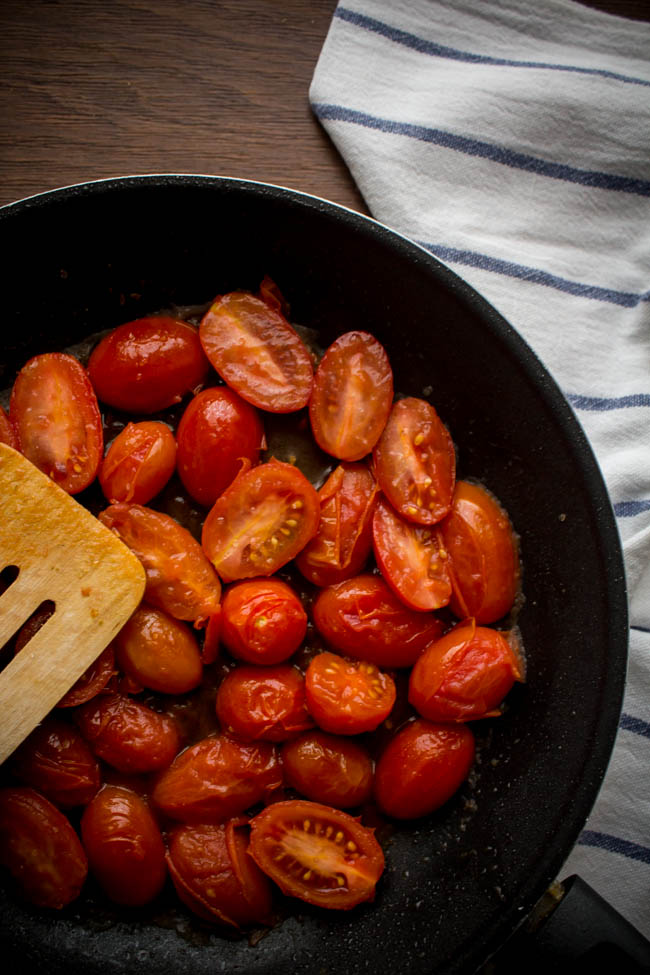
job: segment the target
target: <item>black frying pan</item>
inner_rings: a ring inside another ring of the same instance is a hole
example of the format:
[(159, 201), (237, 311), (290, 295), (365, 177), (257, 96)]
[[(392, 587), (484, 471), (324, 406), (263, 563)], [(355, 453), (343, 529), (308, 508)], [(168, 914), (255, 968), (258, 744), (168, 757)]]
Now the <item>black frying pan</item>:
[(387, 868), (374, 904), (347, 913), (323, 912), (302, 905), (256, 944), (226, 936), (164, 903), (141, 913), (115, 912), (100, 901), (84, 898), (59, 914), (39, 912), (2, 893), (0, 908), (2, 957), (18, 959), (21, 972), (169, 975), (362, 973), (378, 970), (411, 974), (472, 971), (513, 931), (558, 872), (584, 824), (604, 774), (616, 731), (624, 682), (627, 640), (626, 594), (619, 541), (609, 500), (589, 445), (557, 386), (524, 342), (490, 306), (456, 276), (416, 246), (370, 220), (320, 200), (265, 185), (217, 178), (165, 176), (111, 180), (47, 193), (0, 210), (0, 251), (3, 255), (3, 340), (0, 388), (7, 387), (30, 354), (67, 347), (88, 334), (165, 307), (208, 302), (216, 293), (240, 287), (256, 289), (264, 273), (270, 274), (290, 301), (293, 321), (317, 329), (323, 347), (344, 330), (371, 330), (389, 351), (398, 391), (430, 396), (459, 445), (459, 474), (482, 478), (502, 500), (520, 533), (526, 601), (519, 620), (528, 657), (528, 683), (512, 692), (505, 717), (476, 725), (481, 760), (472, 779), (445, 808), (424, 821), (396, 828), (386, 844)]

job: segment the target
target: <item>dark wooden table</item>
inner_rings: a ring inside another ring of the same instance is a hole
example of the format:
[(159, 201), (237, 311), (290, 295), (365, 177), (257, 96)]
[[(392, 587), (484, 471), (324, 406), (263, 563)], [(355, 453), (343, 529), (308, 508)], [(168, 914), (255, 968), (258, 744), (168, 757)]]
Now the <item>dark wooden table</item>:
[[(109, 176), (163, 172), (199, 173), (238, 176), (294, 187), (366, 212), (364, 204), (336, 150), (312, 115), (308, 103), (309, 85), (337, 0), (0, 0), (0, 205), (59, 186)], [(589, 0), (589, 5), (624, 16), (650, 21), (650, 0)]]

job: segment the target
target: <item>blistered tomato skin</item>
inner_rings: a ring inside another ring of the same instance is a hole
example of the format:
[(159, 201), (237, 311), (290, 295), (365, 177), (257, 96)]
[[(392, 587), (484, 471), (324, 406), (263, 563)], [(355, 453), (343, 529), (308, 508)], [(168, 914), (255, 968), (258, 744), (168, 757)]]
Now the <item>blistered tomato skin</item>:
[(168, 316), (150, 316), (120, 325), (102, 340), (92, 352), (88, 366), (89, 376), (98, 397), (103, 402), (117, 409), (137, 414), (152, 414), (181, 401), (184, 395), (199, 388), (203, 384), (209, 370), (209, 365), (201, 347), (197, 329), (188, 323)]
[(221, 726), (226, 730), (245, 740), (263, 740), (277, 742), (287, 740), (307, 728), (312, 727), (314, 722), (307, 708), (304, 677), (297, 669), (287, 664), (263, 667), (246, 665), (239, 666), (225, 677), (218, 690), (216, 700), (216, 710)]
[(19, 449), (17, 436), (10, 418), (2, 407), (0, 405), (0, 443), (3, 443), (15, 449)]
[(286, 784), (310, 800), (339, 808), (347, 808), (359, 806), (368, 801), (372, 793), (373, 777), (373, 764), (368, 754), (361, 745), (350, 739), (337, 735), (332, 735), (319, 730), (305, 731), (296, 738), (283, 744), (281, 754)]
[(100, 774), (98, 762), (84, 739), (76, 727), (50, 715), (35, 729), (13, 754), (9, 762), (12, 773), (21, 781), (40, 792), (56, 805), (65, 809), (87, 804), (100, 788)]
[(154, 421), (144, 421), (136, 423), (128, 423), (111, 444), (99, 470), (99, 480), (104, 494), (110, 502), (132, 502), (144, 505), (162, 490), (175, 470), (176, 460), (176, 444), (173, 434), (165, 423)]
[(285, 661), (299, 648), (306, 634), (308, 618), (298, 595), (282, 580), (272, 578), (237, 582), (226, 591), (222, 604), (221, 640), (234, 657), (254, 664), (271, 665)]
[(192, 690), (201, 683), (203, 667), (196, 637), (188, 625), (153, 607), (141, 604), (114, 639), (114, 646), (119, 666), (125, 673), (142, 686), (164, 694), (182, 694)]
[(323, 652), (312, 659), (308, 667), (305, 678), (308, 707), (319, 727), (331, 733), (354, 735), (372, 731), (390, 714), (396, 699), (396, 684), (389, 675), (381, 671), (372, 663), (365, 661), (349, 661), (331, 652)]

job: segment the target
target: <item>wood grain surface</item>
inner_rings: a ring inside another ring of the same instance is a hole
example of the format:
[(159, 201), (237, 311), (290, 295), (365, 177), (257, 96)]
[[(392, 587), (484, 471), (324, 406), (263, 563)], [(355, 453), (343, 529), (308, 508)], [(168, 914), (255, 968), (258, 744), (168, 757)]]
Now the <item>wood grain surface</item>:
[[(69, 183), (113, 176), (159, 172), (199, 173), (238, 176), (292, 187), (368, 212), (342, 161), (308, 107), (308, 89), (337, 0), (0, 0), (0, 205)], [(650, 20), (649, 0), (591, 0), (587, 5), (623, 16)]]

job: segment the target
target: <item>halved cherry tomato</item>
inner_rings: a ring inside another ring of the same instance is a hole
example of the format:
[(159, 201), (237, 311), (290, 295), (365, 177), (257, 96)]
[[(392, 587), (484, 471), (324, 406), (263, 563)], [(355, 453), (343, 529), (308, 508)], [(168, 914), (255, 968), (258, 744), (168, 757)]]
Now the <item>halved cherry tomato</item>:
[(441, 520), (450, 510), (455, 480), (455, 451), (450, 435), (433, 406), (423, 399), (409, 397), (395, 402), (374, 454), (376, 476), (382, 490), (395, 509), (405, 518), (419, 524), (433, 524)]
[(176, 444), (173, 434), (165, 423), (154, 421), (143, 421), (138, 423), (128, 423), (111, 444), (99, 470), (99, 480), (104, 494), (110, 502), (130, 502), (145, 504), (158, 494), (167, 483), (174, 471), (176, 462)]
[(200, 337), (205, 353), (218, 374), (244, 399), (256, 407), (275, 413), (293, 412), (306, 406), (312, 390), (313, 370), (310, 354), (299, 336), (279, 310), (249, 292), (237, 291), (218, 297), (200, 323)]
[(396, 819), (414, 819), (427, 815), (440, 807), (452, 797), (467, 777), (474, 760), (475, 750), (474, 736), (467, 725), (435, 724), (419, 718), (399, 729), (383, 751), (376, 765), (374, 790), (377, 803), (383, 812)]
[(237, 582), (227, 590), (222, 603), (222, 617), (221, 638), (223, 643), (234, 657), (252, 663), (264, 665), (278, 664), (288, 659), (300, 646), (306, 634), (308, 619), (300, 598), (286, 583), (279, 579), (272, 578)]
[(36, 466), (70, 494), (77, 494), (93, 481), (98, 471), (103, 452), (103, 428), (96, 396), (85, 369), (74, 357), (61, 353), (47, 353), (31, 358), (18, 374), (11, 393), (10, 414), (21, 452)]
[(216, 713), (223, 728), (241, 738), (251, 740), (283, 741), (312, 726), (314, 722), (307, 708), (305, 692), (305, 679), (299, 671), (290, 665), (279, 665), (263, 667), (243, 665), (230, 672), (221, 683), (216, 696)]
[(244, 821), (230, 820), (226, 825), (204, 824), (178, 826), (171, 834), (167, 859), (170, 874), (179, 898), (199, 917), (238, 928), (254, 923), (269, 923), (272, 909), (272, 891), (270, 881), (248, 854), (248, 829)]
[(506, 615), (512, 607), (518, 591), (520, 575), (516, 537), (507, 514), (495, 497), (483, 486), (459, 480), (454, 493), (451, 510), (440, 526), (445, 546), (450, 556), (453, 573), (453, 591), (450, 607), (459, 618), (471, 616), (479, 623), (492, 623)]
[(360, 572), (369, 557), (372, 546), (372, 517), (378, 490), (375, 479), (365, 465), (342, 463), (330, 475), (318, 493), (320, 504), (320, 520), (317, 533), (297, 557), (296, 564), (304, 576), (315, 585), (322, 587), (335, 584)]
[(368, 454), (378, 441), (390, 412), (393, 398), (393, 373), (387, 355), (382, 345), (370, 334), (360, 331), (352, 331), (342, 335), (332, 343), (326, 351), (316, 371), (313, 391), (309, 404), (309, 412), (312, 429), (316, 441), (324, 451), (342, 460), (356, 461)]
[(183, 694), (197, 687), (201, 681), (203, 668), (197, 641), (191, 629), (184, 623), (156, 608), (141, 604), (113, 640), (118, 664), (125, 673), (143, 687), (166, 694)]
[(449, 604), (452, 588), (448, 563), (448, 556), (439, 530), (433, 526), (419, 525), (402, 518), (385, 499), (380, 498), (375, 509), (372, 526), (374, 554), (383, 577), (397, 596), (411, 609), (423, 611), (433, 611)]
[(384, 870), (384, 855), (373, 831), (345, 812), (308, 800), (289, 800), (272, 804), (251, 820), (251, 839), (249, 852), (260, 867), (286, 894), (321, 907), (346, 910), (374, 898), (376, 884)]
[(110, 506), (99, 514), (100, 521), (115, 532), (138, 557), (144, 566), (146, 577), (145, 597), (148, 602), (178, 619), (194, 621), (200, 626), (216, 611), (220, 601), (221, 587), (219, 579), (199, 544), (188, 531), (168, 515), (137, 504), (118, 503)]
[(520, 663), (505, 637), (498, 631), (485, 627), (476, 627), (474, 619), (462, 623), (426, 648), (414, 665), (409, 682), (409, 701), (422, 716), (432, 721), (463, 721), (500, 715), (499, 706), (516, 681), (522, 678)]
[(310, 800), (341, 808), (359, 806), (367, 801), (372, 793), (373, 767), (370, 757), (363, 747), (350, 739), (318, 730), (305, 732), (282, 746), (281, 754), (286, 784)]
[(2, 407), (0, 405), (0, 443), (3, 443), (15, 449), (19, 449), (17, 436), (10, 418)]
[(86, 808), (81, 819), (81, 834), (91, 870), (110, 899), (119, 904), (130, 906), (141, 906), (153, 900), (161, 891), (166, 877), (165, 850), (160, 830), (147, 804), (136, 792), (124, 787), (105, 785)]
[(50, 715), (34, 730), (12, 755), (9, 764), (12, 772), (18, 779), (44, 795), (54, 804), (63, 808), (85, 805), (93, 798), (100, 786), (100, 775), (98, 762), (84, 739), (76, 727)]
[(282, 769), (275, 746), (268, 741), (243, 742), (224, 734), (202, 740), (180, 753), (169, 768), (164, 771), (158, 780), (152, 794), (153, 803), (168, 817), (188, 822), (225, 821), (268, 797), (282, 785)]
[(319, 504), (317, 492), (303, 474), (290, 464), (273, 460), (241, 473), (217, 500), (204, 522), (202, 540), (204, 550), (224, 581), (271, 575), (296, 556), (317, 531), (319, 518)]
[(313, 604), (313, 617), (315, 626), (332, 647), (355, 659), (369, 661), (381, 667), (394, 668), (411, 666), (425, 647), (442, 634), (443, 624), (434, 615), (410, 610), (393, 593), (381, 577), (369, 574), (362, 574), (339, 584), (322, 590)]
[(264, 429), (258, 411), (226, 385), (204, 390), (192, 399), (186, 408), (177, 431), (178, 454), (177, 467), (180, 478), (190, 495), (202, 505), (209, 508), (242, 469), (242, 460), (248, 460), (252, 466), (258, 463), (261, 450), (264, 446)]
[(349, 661), (330, 652), (322, 652), (310, 661), (305, 678), (308, 707), (316, 722), (323, 730), (338, 734), (359, 734), (374, 730), (390, 713), (395, 702), (396, 689), (394, 680), (371, 663), (364, 661)]
[(90, 378), (99, 399), (114, 408), (138, 414), (152, 414), (181, 401), (184, 395), (201, 387), (209, 370), (209, 364), (203, 352), (197, 329), (189, 323), (167, 316), (150, 316), (122, 324), (100, 341), (91, 354), (88, 366)]
[(86, 879), (88, 867), (85, 853), (75, 831), (68, 820), (51, 802), (30, 787), (8, 787), (0, 790), (0, 864), (7, 867), (29, 901), (37, 906), (53, 909), (61, 909), (77, 898)]

